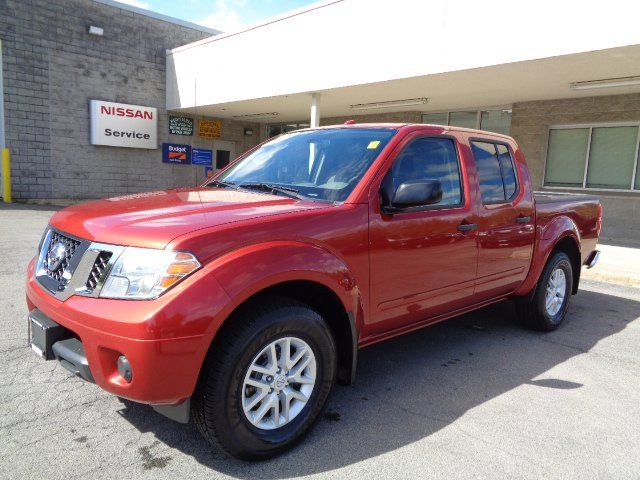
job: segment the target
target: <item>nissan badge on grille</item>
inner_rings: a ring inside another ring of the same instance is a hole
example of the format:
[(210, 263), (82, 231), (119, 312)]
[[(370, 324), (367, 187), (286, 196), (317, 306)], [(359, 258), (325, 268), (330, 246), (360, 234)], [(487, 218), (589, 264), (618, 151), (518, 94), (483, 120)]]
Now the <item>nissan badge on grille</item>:
[(66, 256), (66, 247), (62, 242), (58, 242), (53, 245), (47, 257), (47, 267), (49, 271), (54, 272), (61, 266)]

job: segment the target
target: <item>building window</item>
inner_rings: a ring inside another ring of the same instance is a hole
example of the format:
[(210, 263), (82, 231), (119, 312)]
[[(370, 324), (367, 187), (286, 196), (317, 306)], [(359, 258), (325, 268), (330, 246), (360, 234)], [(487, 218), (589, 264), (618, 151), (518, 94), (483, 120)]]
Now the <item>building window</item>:
[(511, 110), (502, 109), (500, 110), (483, 110), (480, 114), (480, 129), (487, 131), (508, 135), (509, 135), (510, 131), (511, 120), (512, 114)]
[(431, 124), (455, 126), (469, 128), (481, 129), (487, 131), (508, 135), (510, 131), (511, 119), (511, 109), (490, 109), (479, 111), (475, 110), (432, 113), (422, 114), (422, 122)]
[(268, 138), (274, 137), (283, 133), (287, 133), (292, 131), (305, 128), (309, 128), (309, 123), (290, 123), (286, 124), (272, 124), (266, 126), (266, 133)]
[(449, 125), (454, 126), (466, 128), (478, 128), (477, 121), (478, 116), (477, 111), (462, 111), (458, 112), (451, 112), (449, 115)]
[(448, 125), (448, 112), (442, 113), (431, 113), (422, 115), (422, 123), (440, 125)]
[(640, 124), (617, 124), (571, 127), (551, 127), (549, 134), (544, 182), (544, 186), (585, 189), (618, 190), (640, 190), (640, 171), (638, 167), (638, 154), (640, 139)]

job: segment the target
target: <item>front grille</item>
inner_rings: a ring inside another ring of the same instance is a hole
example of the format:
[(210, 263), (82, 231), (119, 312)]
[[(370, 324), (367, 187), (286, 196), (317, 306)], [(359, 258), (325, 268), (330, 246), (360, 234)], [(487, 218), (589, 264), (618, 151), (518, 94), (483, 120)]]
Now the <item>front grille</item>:
[[(58, 289), (63, 290), (72, 275), (68, 268), (77, 248), (82, 243), (79, 241), (54, 231), (52, 231), (51, 239), (48, 245), (43, 267), (47, 276), (56, 281), (58, 285)], [(53, 250), (57, 248), (61, 244), (64, 248), (64, 254), (61, 260), (57, 264), (51, 265), (49, 261)], [(50, 266), (54, 267), (52, 270)]]
[(75, 294), (94, 298), (99, 296), (104, 278), (108, 273), (112, 262), (119, 257), (125, 247), (114, 245), (109, 245), (93, 242), (62, 233), (48, 227), (43, 238), (35, 270), (35, 277), (38, 283), (47, 291), (58, 299), (63, 301)]
[(88, 279), (86, 283), (87, 290), (93, 291), (96, 287), (107, 265), (113, 254), (113, 252), (106, 251), (102, 251), (96, 258)]

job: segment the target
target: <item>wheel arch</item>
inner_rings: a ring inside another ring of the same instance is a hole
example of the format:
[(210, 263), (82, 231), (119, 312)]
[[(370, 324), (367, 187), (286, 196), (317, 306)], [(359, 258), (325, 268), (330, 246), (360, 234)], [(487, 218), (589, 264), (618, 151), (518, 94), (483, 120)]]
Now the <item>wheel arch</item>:
[(572, 294), (576, 294), (578, 290), (581, 268), (580, 232), (574, 221), (565, 215), (556, 217), (550, 222), (539, 229), (533, 253), (532, 264), (528, 275), (520, 288), (516, 291), (515, 296), (525, 296), (533, 293), (540, 276), (549, 259), (555, 252), (562, 251), (568, 255), (571, 261), (573, 273), (573, 281)]
[(353, 383), (356, 368), (359, 333), (363, 324), (364, 315), (362, 297), (354, 276), (344, 261), (331, 251), (320, 246), (301, 242), (276, 241), (263, 244), (248, 246), (216, 260), (206, 266), (229, 296), (230, 302), (221, 310), (208, 330), (213, 337), (208, 350), (215, 348), (216, 340), (225, 328), (230, 328), (237, 319), (234, 314), (248, 303), (265, 296), (279, 296), (299, 301), (318, 311), (327, 322), (335, 339), (338, 352), (338, 381), (345, 384)]
[(356, 323), (356, 313), (347, 310), (337, 294), (329, 287), (316, 281), (306, 280), (289, 280), (273, 284), (255, 292), (238, 303), (226, 317), (218, 329), (209, 347), (209, 352), (216, 348), (216, 341), (222, 338), (226, 329), (233, 328), (234, 323), (242, 320), (236, 317), (237, 313), (253, 302), (259, 302), (263, 298), (280, 297), (301, 302), (318, 312), (328, 324), (337, 347), (337, 380), (343, 384), (352, 384), (354, 380), (357, 360), (358, 338), (358, 329)]
[(568, 235), (557, 241), (547, 258), (549, 258), (557, 252), (562, 252), (568, 255), (571, 262), (573, 279), (572, 286), (572, 294), (576, 294), (578, 291), (581, 269), (581, 259), (580, 250), (577, 242), (573, 236)]

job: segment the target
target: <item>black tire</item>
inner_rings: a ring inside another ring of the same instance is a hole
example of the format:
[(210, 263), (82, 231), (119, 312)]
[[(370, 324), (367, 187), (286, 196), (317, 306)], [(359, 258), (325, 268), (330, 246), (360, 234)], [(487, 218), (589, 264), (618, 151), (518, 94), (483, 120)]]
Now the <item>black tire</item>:
[[(336, 373), (336, 347), (330, 329), (319, 313), (302, 303), (281, 297), (270, 296), (257, 299), (244, 306), (230, 318), (212, 347), (204, 364), (192, 401), (192, 415), (199, 430), (208, 441), (230, 455), (244, 460), (258, 460), (270, 458), (288, 449), (301, 439), (322, 412), (334, 382)], [(307, 403), (297, 416), (284, 426), (270, 430), (259, 429), (250, 422), (242, 409), (242, 393), (244, 379), (248, 368), (257, 354), (273, 341), (288, 336), (294, 336), (301, 339), (311, 347), (316, 361), (316, 374), (314, 387)]]
[[(559, 327), (566, 315), (573, 289), (573, 268), (569, 257), (563, 252), (557, 252), (551, 256), (542, 272), (538, 282), (532, 295), (525, 297), (516, 300), (516, 311), (519, 318), (526, 327), (534, 330), (547, 332), (554, 330)], [(557, 269), (561, 269), (564, 273), (565, 283), (564, 299), (557, 313), (552, 315), (547, 311), (546, 304), (546, 293), (552, 273)]]

